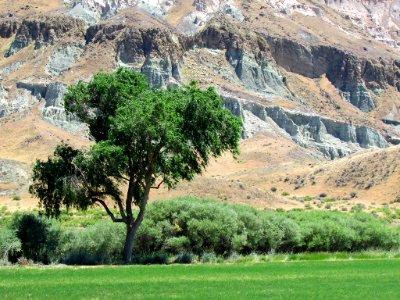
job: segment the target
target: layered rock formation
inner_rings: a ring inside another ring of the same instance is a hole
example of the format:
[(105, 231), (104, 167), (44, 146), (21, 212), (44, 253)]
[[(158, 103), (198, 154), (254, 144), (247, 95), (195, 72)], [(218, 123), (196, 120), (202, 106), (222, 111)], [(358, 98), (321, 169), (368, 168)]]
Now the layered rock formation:
[(8, 38), (12, 37), (13, 34), (15, 34), (19, 26), (19, 24), (17, 20), (12, 16), (7, 15), (5, 16), (1, 16), (0, 27), (0, 37), (3, 38)]
[[(257, 27), (255, 31), (247, 27), (260, 19), (276, 16), (275, 24), (297, 11), (304, 17), (319, 18), (326, 23), (332, 22), (332, 2), (327, 5), (294, 1), (281, 1), (241, 3), (237, 1), (196, 1), (186, 6), (178, 1), (145, 1), (77, 0), (67, 2), (63, 11), (23, 18), (8, 16), (0, 22), (0, 38), (12, 40), (11, 45), (2, 45), (6, 50), (0, 68), (0, 74), (11, 92), (0, 89), (0, 117), (30, 109), (39, 102), (43, 105), (42, 118), (68, 131), (81, 132), (75, 119), (64, 112), (62, 100), (67, 85), (78, 80), (88, 80), (94, 71), (102, 70), (107, 62), (106, 72), (121, 66), (130, 67), (145, 74), (152, 84), (162, 88), (186, 83), (204, 78), (234, 99), (243, 96), (244, 101), (227, 101), (226, 106), (245, 119), (248, 136), (264, 130), (289, 136), (300, 145), (314, 150), (330, 159), (341, 157), (364, 148), (389, 146), (383, 136), (390, 141), (396, 141), (396, 131), (382, 123), (380, 116), (385, 113), (385, 100), (396, 107), (395, 100), (400, 89), (400, 65), (395, 54), (383, 48), (375, 51), (364, 55), (354, 49), (324, 43), (321, 34), (306, 32), (303, 26), (295, 39), (279, 32)], [(210, 56), (224, 57), (218, 69), (206, 59), (198, 57), (194, 54), (204, 48)], [(326, 78), (333, 88), (319, 85), (322, 78)], [(202, 72), (198, 78), (195, 69), (205, 67), (210, 73)], [(334, 106), (335, 112), (324, 112), (324, 105)], [(24, 71), (32, 67), (38, 70), (24, 77)], [(176, 22), (169, 19), (178, 13), (179, 17)], [(22, 52), (23, 61), (15, 59)], [(96, 59), (100, 52), (102, 59)]]
[(372, 96), (367, 88), (376, 90), (384, 88), (387, 84), (395, 87), (400, 91), (400, 72), (397, 61), (373, 61), (369, 59), (361, 58), (336, 48), (328, 46), (316, 46), (306, 47), (296, 42), (287, 39), (269, 38), (269, 43), (271, 47), (271, 53), (278, 65), (291, 72), (297, 73), (310, 78), (318, 78), (325, 74), (330, 81), (341, 91), (343, 96), (352, 104), (365, 112), (372, 111), (376, 106)]
[[(245, 123), (252, 120), (247, 116), (249, 112), (265, 123), (264, 130), (267, 130), (272, 121), (297, 143), (304, 147), (314, 149), (322, 153), (327, 159), (336, 159), (357, 151), (363, 148), (384, 148), (390, 146), (384, 138), (377, 130), (363, 126), (349, 124), (335, 120), (326, 118), (316, 115), (309, 115), (304, 113), (285, 110), (277, 106), (264, 106), (257, 103), (236, 99), (228, 96), (225, 100), (224, 105), (232, 111), (236, 115), (241, 117)], [(252, 135), (251, 127), (245, 126), (245, 128), (250, 128), (250, 130), (244, 132), (244, 136), (248, 137)]]
[(82, 21), (64, 16), (41, 16), (38, 18), (28, 18), (23, 20), (17, 31), (16, 36), (9, 49), (6, 54), (6, 56), (10, 56), (33, 43), (35, 44), (35, 49), (39, 49), (45, 44), (54, 44), (59, 39), (66, 35), (70, 38), (82, 36), (86, 29), (86, 24)]

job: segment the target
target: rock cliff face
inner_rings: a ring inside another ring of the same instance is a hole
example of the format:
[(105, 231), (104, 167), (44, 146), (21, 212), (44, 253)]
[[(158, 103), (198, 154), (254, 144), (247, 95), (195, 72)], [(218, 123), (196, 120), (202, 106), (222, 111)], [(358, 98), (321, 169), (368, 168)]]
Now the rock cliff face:
[(77, 62), (84, 51), (84, 45), (78, 43), (74, 43), (61, 48), (54, 49), (50, 57), (46, 66), (46, 71), (54, 75), (59, 75), (68, 70)]
[(172, 34), (158, 28), (144, 29), (132, 28), (126, 28), (117, 41), (117, 60), (124, 65), (130, 65), (134, 67), (139, 71), (146, 75), (153, 84), (158, 87), (166, 87), (169, 82), (179, 81), (181, 77), (180, 74), (180, 65), (182, 62), (183, 50), (178, 37), (174, 37)]
[(83, 36), (86, 29), (86, 26), (84, 22), (76, 19), (64, 16), (42, 16), (39, 18), (30, 18), (24, 19), (18, 29), (14, 40), (6, 54), (6, 58), (12, 55), (31, 44), (34, 43), (37, 50), (46, 44), (54, 44), (59, 39), (67, 35), (70, 37), (77, 37), (79, 38)]
[(263, 36), (254, 34), (250, 36), (239, 32), (229, 23), (224, 23), (220, 24), (212, 24), (196, 35), (191, 39), (186, 39), (186, 47), (191, 48), (200, 47), (212, 49), (217, 49), (226, 51), (226, 59), (234, 69), (237, 76), (243, 83), (247, 89), (263, 94), (265, 96), (277, 96), (288, 97), (290, 94), (286, 86), (284, 78), (280, 73), (274, 61), (269, 54), (269, 46), (267, 41)]
[(278, 65), (291, 72), (297, 73), (310, 78), (318, 78), (325, 74), (330, 81), (341, 91), (344, 97), (352, 104), (365, 112), (372, 111), (376, 106), (370, 92), (366, 89), (378, 89), (383, 88), (387, 85), (395, 86), (399, 91), (400, 85), (400, 72), (397, 62), (375, 61), (358, 57), (339, 49), (328, 46), (314, 46), (306, 47), (296, 42), (289, 40), (270, 37), (268, 40), (271, 48), (271, 53)]
[[(249, 121), (246, 117), (249, 112), (265, 123), (267, 127), (271, 125), (271, 121), (286, 132), (295, 142), (304, 147), (315, 149), (328, 159), (337, 159), (361, 149), (362, 148), (384, 148), (389, 146), (385, 139), (379, 132), (374, 129), (363, 126), (357, 126), (315, 115), (308, 115), (303, 113), (288, 111), (276, 106), (264, 106), (253, 102), (236, 99), (231, 96), (225, 99), (224, 105), (236, 115), (241, 117), (245, 123)], [(243, 136), (247, 137), (251, 135), (251, 132), (245, 132)]]
[[(155, 86), (163, 87), (181, 80), (180, 68), (184, 62), (183, 57), (185, 52), (196, 47), (222, 50), (226, 51), (226, 59), (234, 69), (237, 76), (248, 90), (272, 97), (278, 96), (288, 98), (292, 96), (286, 85), (285, 79), (277, 67), (311, 78), (318, 78), (325, 74), (330, 81), (339, 89), (346, 100), (364, 112), (369, 112), (375, 109), (376, 105), (374, 98), (378, 95), (371, 94), (369, 90), (379, 90), (388, 85), (400, 88), (400, 70), (396, 62), (381, 61), (359, 58), (352, 54), (333, 47), (321, 45), (308, 47), (288, 39), (268, 36), (258, 33), (243, 33), (228, 22), (213, 22), (202, 31), (192, 37), (184, 36), (159, 28), (140, 28), (124, 24), (96, 25), (90, 27), (86, 30), (83, 22), (67, 17), (58, 22), (51, 17), (38, 20), (25, 19), (19, 28), (15, 39), (6, 55), (11, 55), (33, 42), (38, 49), (43, 44), (51, 44), (66, 34), (81, 39), (84, 31), (86, 44), (101, 44), (106, 41), (114, 41), (116, 50), (116, 59), (121, 65), (133, 67), (147, 75)], [(84, 51), (84, 45), (77, 43), (65, 47), (54, 49), (47, 66), (47, 72), (58, 75), (70, 68), (77, 61)]]
[(67, 85), (60, 83), (51, 83), (46, 87), (46, 91), (44, 96), (45, 104), (42, 113), (43, 119), (67, 131), (74, 133), (79, 133), (84, 135), (88, 135), (88, 130), (83, 124), (79, 122), (77, 118), (70, 114), (65, 112), (64, 105), (64, 101), (63, 97), (67, 90)]
[(6, 100), (7, 93), (6, 92), (3, 86), (0, 83), (0, 117), (2, 117), (6, 115), (6, 108), (8, 104)]
[(180, 71), (180, 65), (182, 62), (184, 50), (180, 42), (180, 37), (160, 28), (140, 28), (133, 26), (114, 25), (106, 26), (97, 25), (89, 28), (86, 34), (86, 43), (101, 44), (107, 41), (111, 41), (115, 44), (116, 60), (119, 65), (127, 67), (131, 67), (144, 74), (148, 77), (151, 83), (158, 87), (166, 87), (169, 83), (181, 80)]
[(0, 38), (9, 38), (16, 33), (17, 30), (19, 25), (18, 21), (14, 17), (4, 16), (0, 16), (1, 19), (0, 24)]
[[(113, 69), (119, 66), (134, 68), (147, 76), (152, 84), (162, 88), (187, 83), (193, 78), (186, 65), (188, 61), (195, 62), (191, 69), (206, 67), (214, 73), (203, 73), (203, 77), (210, 75), (210, 85), (220, 86), (220, 90), (245, 95), (244, 99), (257, 99), (253, 101), (226, 100), (225, 105), (246, 121), (246, 137), (264, 130), (289, 136), (300, 145), (314, 149), (331, 159), (338, 158), (364, 148), (389, 146), (377, 128), (382, 129), (380, 122), (380, 112), (382, 91), (389, 89), (398, 97), (400, 89), (400, 62), (385, 52), (382, 57), (362, 55), (358, 52), (337, 46), (330, 46), (317, 38), (307, 42), (287, 37), (283, 34), (272, 34), (269, 29), (258, 27), (256, 31), (247, 27), (252, 19), (261, 19), (266, 13), (276, 17), (276, 22), (293, 11), (301, 11), (301, 15), (316, 18), (327, 16), (326, 11), (319, 9), (322, 3), (311, 6), (295, 1), (280, 1), (241, 3), (237, 1), (193, 1), (188, 5), (180, 1), (92, 0), (65, 0), (67, 7), (62, 12), (22, 18), (7, 16), (0, 21), (0, 38), (8, 39), (16, 35), (9, 47), (10, 39), (2, 47), (6, 57), (0, 63), (0, 78), (12, 93), (0, 88), (0, 117), (31, 108), (36, 103), (44, 100), (43, 119), (69, 131), (78, 132), (80, 124), (73, 117), (64, 112), (62, 100), (67, 83), (88, 78), (90, 74), (103, 68), (103, 61), (95, 59), (97, 53), (104, 50)], [(324, 77), (333, 85), (335, 97), (327, 100), (341, 102), (336, 105), (338, 120), (348, 120), (355, 110), (361, 116), (355, 124), (368, 124), (368, 126), (355, 125), (335, 120), (335, 115), (327, 117), (322, 109), (316, 109), (313, 105), (326, 95), (318, 83)], [(202, 51), (219, 57), (217, 63), (206, 60), (196, 60), (194, 52)], [(34, 60), (38, 69), (37, 73), (24, 77), (24, 68), (31, 65), (29, 59)], [(20, 56), (12, 56), (19, 51), (27, 53), (26, 61), (15, 61)], [(169, 18), (178, 12), (180, 20), (173, 23)], [(293, 83), (300, 86), (303, 94), (294, 92)], [(181, 28), (184, 22), (192, 22), (188, 31)], [(284, 109), (278, 106), (283, 102), (292, 109)], [(349, 108), (350, 112), (339, 111), (340, 106)], [(396, 140), (395, 134), (390, 132), (391, 142)], [(358, 109), (354, 108), (341, 100), (340, 96)], [(218, 70), (214, 67), (219, 63), (224, 65)], [(290, 10), (284, 8), (292, 2)], [(303, 31), (298, 34), (313, 35)], [(128, 7), (137, 7), (128, 11)]]
[[(26, 93), (29, 93), (38, 101), (44, 100), (44, 105), (42, 111), (42, 118), (47, 121), (67, 131), (74, 133), (79, 133), (86, 136), (88, 132), (87, 128), (80, 123), (77, 118), (72, 115), (65, 112), (63, 96), (67, 90), (67, 85), (59, 82), (53, 83), (42, 83), (20, 82), (16, 85), (20, 91), (25, 94), (26, 99), (27, 98)], [(36, 103), (31, 101), (24, 109), (30, 108), (29, 106)]]
[(396, 47), (400, 46), (398, 39), (398, 31), (400, 24), (400, 19), (399, 15), (400, 7), (400, 2), (397, 0), (380, 0), (376, 1), (362, 0), (324, 0), (325, 4), (345, 15), (353, 24), (358, 26), (379, 40)]

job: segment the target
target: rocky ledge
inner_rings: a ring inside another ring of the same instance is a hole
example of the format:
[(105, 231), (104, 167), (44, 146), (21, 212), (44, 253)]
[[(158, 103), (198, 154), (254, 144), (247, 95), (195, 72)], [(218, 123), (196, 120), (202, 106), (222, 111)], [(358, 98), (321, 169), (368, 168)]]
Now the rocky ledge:
[(362, 149), (375, 148), (385, 148), (389, 146), (388, 142), (385, 139), (377, 130), (363, 126), (359, 126), (319, 116), (285, 110), (277, 106), (264, 106), (254, 102), (243, 100), (233, 97), (225, 97), (224, 105), (236, 115), (241, 117), (245, 124), (245, 128), (244, 137), (248, 137), (256, 133), (261, 128), (265, 131), (273, 132), (286, 135), (301, 146), (319, 151), (325, 157), (329, 159), (337, 159)]

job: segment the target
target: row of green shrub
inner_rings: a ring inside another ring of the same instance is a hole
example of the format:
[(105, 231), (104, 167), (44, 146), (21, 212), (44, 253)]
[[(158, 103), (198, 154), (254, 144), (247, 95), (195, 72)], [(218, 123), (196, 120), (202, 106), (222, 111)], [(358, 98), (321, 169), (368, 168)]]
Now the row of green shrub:
[[(164, 263), (169, 255), (175, 255), (178, 262), (189, 262), (192, 254), (199, 257), (210, 255), (229, 257), (233, 254), (246, 255), (251, 253), (266, 254), (274, 253), (329, 252), (347, 251), (354, 252), (373, 249), (388, 250), (400, 250), (400, 228), (393, 227), (378, 217), (361, 212), (351, 214), (331, 211), (283, 211), (259, 210), (246, 206), (232, 205), (220, 202), (187, 197), (173, 200), (155, 202), (149, 205), (146, 217), (138, 233), (134, 248), (134, 263)], [(68, 264), (98, 264), (119, 263), (124, 241), (125, 229), (123, 225), (104, 220), (85, 227), (71, 227), (69, 220), (59, 221), (51, 220), (30, 214), (15, 214), (10, 221), (2, 224), (0, 230), (0, 249), (4, 259), (15, 261), (22, 256), (33, 261), (45, 263), (60, 262)]]

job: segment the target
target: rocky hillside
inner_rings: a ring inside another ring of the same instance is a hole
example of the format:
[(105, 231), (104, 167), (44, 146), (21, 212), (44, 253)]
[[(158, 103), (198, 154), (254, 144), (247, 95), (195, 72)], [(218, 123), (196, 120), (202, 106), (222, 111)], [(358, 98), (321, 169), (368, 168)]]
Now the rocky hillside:
[(399, 22), (398, 3), (393, 0), (372, 1), (356, 0), (337, 1), (285, 0), (262, 1), (206, 0), (183, 1), (177, 0), (154, 1), (118, 0), (58, 0), (12, 1), (0, 0), (0, 130), (2, 134), (0, 145), (0, 195), (8, 196), (25, 192), (28, 183), (30, 163), (38, 157), (46, 157), (60, 140), (67, 140), (78, 145), (88, 144), (86, 128), (73, 116), (65, 113), (62, 99), (68, 85), (79, 80), (89, 80), (96, 71), (113, 71), (120, 66), (129, 67), (145, 74), (154, 85), (164, 88), (170, 85), (181, 85), (197, 79), (203, 86), (215, 85), (225, 100), (225, 106), (245, 121), (244, 139), (249, 139), (258, 134), (272, 134), (279, 140), (289, 142), (304, 157), (309, 157), (315, 163), (322, 163), (370, 149), (389, 149), (400, 142), (400, 71), (398, 26)]

